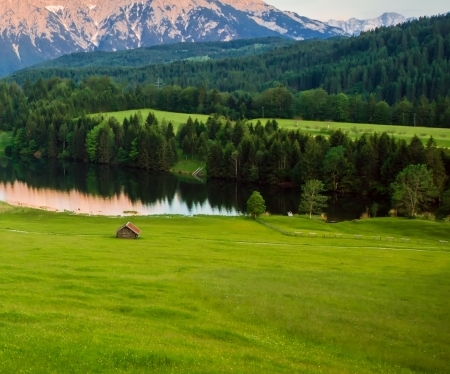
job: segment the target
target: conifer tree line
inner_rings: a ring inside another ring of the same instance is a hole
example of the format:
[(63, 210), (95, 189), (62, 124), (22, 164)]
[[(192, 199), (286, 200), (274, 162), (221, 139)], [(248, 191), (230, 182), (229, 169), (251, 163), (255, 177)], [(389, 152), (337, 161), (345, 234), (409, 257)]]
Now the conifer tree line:
[[(235, 124), (227, 117), (211, 116), (205, 124), (190, 120), (175, 135), (171, 123), (159, 123), (152, 113), (146, 120), (135, 114), (120, 124), (113, 118), (106, 120), (85, 113), (140, 107), (141, 103), (132, 100), (148, 96), (143, 93), (124, 94), (108, 77), (93, 77), (78, 85), (71, 81), (58, 78), (37, 81), (34, 85), (0, 84), (0, 130), (12, 130), (14, 142), (8, 151), (26, 155), (39, 154), (44, 157), (66, 159), (105, 164), (121, 164), (151, 170), (169, 170), (177, 158), (177, 147), (181, 149), (186, 157), (196, 157), (206, 161), (209, 177), (251, 182), (274, 184), (287, 182), (301, 184), (311, 179), (323, 180), (329, 190), (339, 191), (382, 192), (386, 190), (397, 173), (409, 164), (426, 163), (436, 174), (436, 183), (443, 188), (442, 176), (450, 175), (450, 170), (441, 163), (448, 165), (448, 154), (436, 147), (432, 139), (424, 151), (420, 138), (415, 137), (409, 145), (402, 140), (397, 141), (385, 134), (366, 134), (354, 141), (341, 131), (313, 138), (298, 131), (287, 131), (279, 129), (276, 121), (271, 120), (266, 123), (248, 124), (248, 119), (238, 120)], [(336, 98), (342, 99), (345, 94), (329, 95), (321, 89), (302, 93), (297, 104), (305, 114), (305, 118), (320, 119), (327, 117), (327, 105), (337, 113), (341, 113), (342, 106), (336, 104)], [(211, 111), (220, 111), (221, 95), (217, 90), (204, 91), (204, 105), (210, 106)], [(379, 104), (355, 100), (357, 95), (347, 102), (359, 102), (359, 107), (348, 104), (348, 108), (360, 107), (361, 111), (355, 113), (372, 113), (377, 119)], [(400, 121), (412, 117), (399, 109), (395, 118)], [(271, 106), (264, 102), (267, 115), (271, 114)], [(419, 123), (421, 116), (417, 112), (414, 119)], [(159, 96), (166, 90), (154, 90)], [(340, 164), (333, 164), (330, 160), (339, 160)], [(438, 112), (436, 108), (432, 114), (436, 117)], [(401, 104), (407, 103), (405, 98)]]
[(145, 120), (138, 113), (127, 118), (120, 124), (113, 116), (106, 120), (101, 117), (88, 117), (84, 116), (74, 121), (62, 122), (56, 127), (52, 121), (48, 126), (42, 116), (37, 124), (31, 121), (27, 121), (27, 126), (16, 130), (13, 140), (13, 144), (7, 147), (6, 152), (45, 157), (52, 159), (62, 159), (87, 162), (96, 164), (125, 165), (137, 168), (156, 171), (168, 171), (177, 160), (177, 148), (172, 123), (160, 123), (151, 112)]
[(433, 181), (441, 195), (448, 187), (450, 171), (450, 151), (439, 148), (431, 137), (425, 147), (419, 137), (414, 136), (410, 142), (395, 139), (387, 134), (367, 133), (354, 140), (340, 130), (314, 136), (295, 130), (280, 129), (276, 120), (268, 120), (264, 123), (245, 120), (235, 122), (218, 115), (210, 116), (205, 123), (190, 118), (185, 124), (181, 124), (175, 135), (172, 123), (159, 123), (152, 112), (144, 119), (139, 113), (126, 118), (120, 124), (113, 116), (106, 120), (100, 116), (82, 116), (75, 120), (65, 121), (62, 115), (28, 117), (25, 127), (15, 129), (12, 146), (8, 148), (7, 152), (28, 155), (34, 154), (53, 159), (58, 158), (99, 164), (122, 165), (154, 171), (168, 171), (178, 159), (177, 150), (181, 150), (181, 157), (205, 161), (208, 177), (240, 182), (263, 184), (289, 184), (302, 185), (311, 180), (323, 181), (326, 190), (343, 193), (352, 192), (388, 195), (390, 187), (398, 173), (408, 166), (422, 164), (432, 171)]
[(343, 93), (337, 94), (329, 94), (323, 89), (308, 90), (294, 95), (285, 87), (270, 88), (259, 94), (253, 94), (242, 92), (220, 92), (215, 89), (207, 90), (202, 86), (182, 89), (177, 86), (166, 86), (160, 89), (152, 85), (131, 89), (122, 89), (107, 77), (91, 77), (79, 84), (67, 79), (53, 78), (47, 80), (39, 79), (34, 85), (29, 82), (22, 87), (14, 83), (0, 83), (0, 131), (16, 130), (44, 122), (52, 122), (58, 129), (61, 122), (68, 122), (85, 114), (146, 108), (177, 112), (211, 114), (219, 114), (233, 120), (259, 118), (292, 118), (325, 121), (363, 123), (388, 124), (450, 128), (450, 97), (441, 97), (435, 101), (430, 101), (423, 95), (414, 103), (405, 98), (391, 106), (384, 101), (377, 101), (373, 93), (366, 98), (358, 94), (348, 95)]
[(345, 133), (340, 130), (330, 131), (329, 136), (318, 135), (314, 137), (296, 130), (279, 129), (276, 120), (269, 120), (264, 124), (259, 121), (255, 123), (243, 121), (234, 123), (211, 115), (205, 124), (192, 119), (178, 129), (177, 138), (185, 157), (203, 159), (206, 163), (207, 172), (209, 177), (245, 182), (275, 184), (292, 183), (298, 185), (302, 185), (311, 180), (319, 180), (324, 183), (326, 190), (343, 193), (351, 192), (388, 195), (390, 187), (398, 174), (409, 165), (424, 165), (432, 171), (433, 181), (440, 194), (449, 187), (450, 163), (450, 153), (445, 149), (437, 148), (434, 139), (430, 137), (425, 147), (419, 137), (414, 136), (409, 143), (402, 139), (398, 140), (385, 133), (379, 134), (375, 133), (365, 134), (354, 141)]

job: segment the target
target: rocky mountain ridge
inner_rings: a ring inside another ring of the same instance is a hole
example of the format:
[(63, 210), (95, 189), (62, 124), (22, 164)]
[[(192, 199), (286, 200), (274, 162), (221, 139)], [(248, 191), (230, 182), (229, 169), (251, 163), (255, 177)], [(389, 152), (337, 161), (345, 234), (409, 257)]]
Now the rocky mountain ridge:
[(3, 11), (0, 17), (0, 47), (3, 52), (3, 56), (0, 62), (0, 76), (36, 63), (70, 53), (95, 50), (110, 51), (122, 50), (173, 42), (195, 41), (223, 41), (237, 39), (271, 36), (278, 36), (298, 40), (313, 38), (325, 38), (345, 34), (340, 28), (301, 16), (292, 12), (284, 12), (259, 0), (145, 0), (137, 2), (130, 0), (23, 0), (18, 1), (0, 0), (0, 5)]

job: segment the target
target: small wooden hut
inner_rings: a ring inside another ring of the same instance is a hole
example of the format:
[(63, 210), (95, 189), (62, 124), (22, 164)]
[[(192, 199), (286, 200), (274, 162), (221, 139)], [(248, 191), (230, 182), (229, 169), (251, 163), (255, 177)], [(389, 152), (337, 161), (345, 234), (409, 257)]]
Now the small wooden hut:
[(119, 228), (116, 232), (116, 236), (117, 238), (136, 239), (140, 233), (142, 231), (130, 222), (129, 222)]

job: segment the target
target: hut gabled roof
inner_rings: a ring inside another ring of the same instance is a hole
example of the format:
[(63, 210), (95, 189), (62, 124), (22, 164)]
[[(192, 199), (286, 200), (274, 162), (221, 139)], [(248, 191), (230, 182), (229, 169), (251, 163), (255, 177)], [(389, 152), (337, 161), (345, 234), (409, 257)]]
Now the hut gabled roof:
[(141, 230), (130, 222), (125, 223), (127, 224), (121, 226), (121, 227), (116, 230), (116, 234), (118, 232), (125, 227), (127, 227), (131, 230), (137, 235), (139, 235), (141, 231)]

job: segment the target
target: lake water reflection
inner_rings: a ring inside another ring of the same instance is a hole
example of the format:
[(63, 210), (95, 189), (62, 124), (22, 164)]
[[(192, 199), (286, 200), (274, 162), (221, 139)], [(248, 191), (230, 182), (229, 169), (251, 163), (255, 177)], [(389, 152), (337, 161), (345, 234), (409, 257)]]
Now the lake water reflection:
[(145, 204), (141, 200), (133, 201), (123, 192), (118, 193), (111, 197), (103, 197), (81, 192), (74, 189), (66, 191), (53, 190), (49, 188), (34, 188), (25, 183), (16, 181), (12, 183), (8, 182), (0, 184), (0, 200), (10, 204), (54, 211), (69, 211), (77, 213), (112, 216), (131, 214), (148, 215), (175, 214), (194, 215), (198, 214), (215, 215), (238, 215), (239, 213), (235, 208), (227, 209), (219, 207), (214, 207), (206, 201), (193, 203), (189, 206), (182, 198), (179, 193), (175, 193), (171, 198), (163, 198), (159, 199), (153, 203)]
[[(55, 211), (69, 211), (77, 213), (112, 216), (132, 214), (149, 215), (170, 214), (193, 215), (201, 214), (208, 215), (239, 215), (245, 212), (247, 199), (255, 189), (259, 190), (265, 199), (268, 212), (276, 214), (285, 214), (289, 211), (297, 212), (300, 195), (299, 188), (284, 189), (266, 186), (243, 186), (222, 181), (212, 181), (201, 183), (192, 178), (174, 175), (168, 173), (156, 174), (140, 170), (129, 170), (124, 168), (28, 159), (14, 161), (4, 159), (0, 161), (0, 200), (13, 205), (19, 205)], [(330, 219), (341, 220), (358, 218), (366, 210), (370, 203), (364, 199), (352, 197), (348, 198), (331, 199), (327, 212)], [(381, 214), (385, 210), (382, 205)]]

